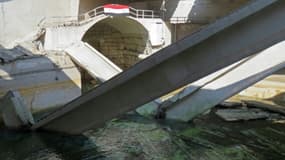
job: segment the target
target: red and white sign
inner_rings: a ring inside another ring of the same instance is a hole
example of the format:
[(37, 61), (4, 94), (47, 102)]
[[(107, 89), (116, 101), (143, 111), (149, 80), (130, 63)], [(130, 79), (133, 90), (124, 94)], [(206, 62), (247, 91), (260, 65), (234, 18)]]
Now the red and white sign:
[(103, 6), (104, 8), (104, 13), (107, 14), (129, 14), (130, 12), (129, 6), (125, 5), (115, 4), (107, 4)]

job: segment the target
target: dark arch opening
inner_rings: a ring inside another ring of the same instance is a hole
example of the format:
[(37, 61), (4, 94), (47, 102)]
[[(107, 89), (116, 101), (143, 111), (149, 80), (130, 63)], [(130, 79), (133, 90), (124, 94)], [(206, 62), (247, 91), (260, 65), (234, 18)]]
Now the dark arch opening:
[(140, 55), (147, 55), (151, 53), (151, 46), (149, 42), (148, 32), (143, 25), (136, 21), (127, 17), (121, 16), (116, 16), (112, 17), (100, 21), (94, 25), (87, 31), (83, 37), (82, 41), (89, 43), (92, 46), (108, 58), (122, 69), (126, 69), (138, 62), (140, 59)]

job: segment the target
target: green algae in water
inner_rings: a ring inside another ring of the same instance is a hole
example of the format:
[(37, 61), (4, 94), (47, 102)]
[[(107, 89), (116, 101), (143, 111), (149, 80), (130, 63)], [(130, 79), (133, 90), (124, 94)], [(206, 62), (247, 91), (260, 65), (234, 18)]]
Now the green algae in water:
[(229, 146), (225, 147), (221, 146), (216, 146), (216, 147), (206, 151), (205, 154), (208, 158), (208, 159), (215, 160), (252, 160), (258, 160), (258, 159), (254, 153), (255, 152), (253, 152), (245, 146), (243, 145), (236, 145), (234, 146)]
[(175, 152), (174, 156), (169, 158), (171, 160), (188, 160), (188, 157), (185, 155), (186, 154), (179, 150), (176, 152)]
[(202, 131), (202, 129), (200, 128), (195, 127), (197, 128), (192, 127), (194, 128), (188, 128), (181, 132), (180, 135), (187, 137), (194, 137), (199, 135)]
[(202, 118), (194, 121), (194, 124), (181, 123), (173, 121), (163, 121), (163, 123), (138, 115), (128, 115), (111, 121), (103, 128), (89, 131), (80, 136), (69, 136), (51, 133), (9, 132), (11, 131), (1, 130), (0, 135), (0, 159), (7, 160), (94, 160), (168, 160), (263, 160), (280, 160), (284, 157), (285, 149), (284, 145), (285, 143), (285, 124), (275, 124), (269, 121), (261, 121), (234, 123), (229, 123), (221, 121), (216, 117), (210, 116), (205, 116)]

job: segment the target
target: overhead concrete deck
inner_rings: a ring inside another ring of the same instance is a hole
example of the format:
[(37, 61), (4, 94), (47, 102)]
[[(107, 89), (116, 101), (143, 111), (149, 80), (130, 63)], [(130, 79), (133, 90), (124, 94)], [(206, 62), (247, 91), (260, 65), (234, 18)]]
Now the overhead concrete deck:
[(210, 25), (202, 30), (162, 50), (131, 68), (77, 99), (68, 104), (61, 109), (43, 118), (34, 125), (31, 129), (41, 129), (68, 133), (71, 134), (78, 134), (93, 127), (100, 127), (107, 121), (123, 113), (133, 109), (171, 91), (201, 78), (222, 68), (269, 47), (285, 39), (285, 21), (281, 21), (285, 18), (285, 1), (279, 0), (274, 0), (270, 1), (264, 0), (258, 0)]

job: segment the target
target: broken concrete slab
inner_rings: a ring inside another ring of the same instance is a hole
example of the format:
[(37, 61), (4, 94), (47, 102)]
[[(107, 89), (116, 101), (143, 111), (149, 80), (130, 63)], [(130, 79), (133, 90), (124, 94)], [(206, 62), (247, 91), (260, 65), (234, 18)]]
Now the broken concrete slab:
[(12, 49), (1, 49), (0, 47), (0, 55), (1, 63), (8, 63), (24, 57), (29, 55), (24, 52), (20, 51), (19, 47), (16, 47)]
[(285, 107), (274, 103), (274, 102), (263, 100), (257, 101), (249, 100), (245, 100), (244, 103), (248, 105), (250, 107), (254, 107), (259, 108), (273, 112), (279, 113), (285, 115)]
[(221, 103), (218, 105), (226, 108), (235, 108), (239, 107), (246, 106), (246, 104), (242, 102), (232, 101), (225, 101)]
[(166, 113), (166, 117), (170, 119), (174, 119), (182, 121), (188, 121), (192, 119), (207, 110), (212, 108), (222, 102), (243, 90), (244, 89), (261, 80), (284, 67), (285, 65), (285, 56), (280, 52), (284, 46), (285, 47), (284, 42), (281, 42), (257, 54), (246, 61), (236, 68), (204, 86), (194, 93), (180, 101), (173, 107), (168, 109)]
[(30, 111), (26, 105), (25, 104), (24, 100), (21, 96), (19, 92), (15, 91), (10, 91), (1, 99), (0, 108), (0, 109), (2, 113), (3, 120), (5, 124), (8, 128), (21, 128), (35, 123), (32, 115)]
[(268, 112), (264, 111), (260, 109), (255, 109), (241, 108), (239, 109), (218, 109), (215, 113), (221, 118), (226, 121), (244, 121), (253, 120), (262, 119), (266, 119), (271, 117), (271, 114)]
[(68, 53), (68, 54), (76, 63), (87, 71), (92, 77), (96, 79), (96, 78), (103, 82), (108, 80), (115, 76), (116, 75), (122, 72), (122, 69), (121, 69), (115, 64), (110, 60), (98, 51), (87, 43), (81, 41), (64, 50)]
[(260, 108), (260, 109), (272, 112), (282, 114), (280, 115), (285, 115), (285, 106), (281, 104), (277, 104), (276, 102), (272, 101), (272, 99), (263, 99), (254, 97), (246, 96), (237, 95), (228, 100), (227, 102), (232, 103), (239, 103), (243, 105), (243, 106), (247, 106), (249, 108)]

